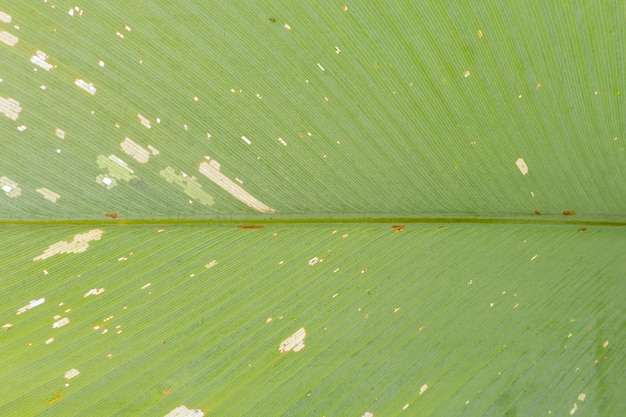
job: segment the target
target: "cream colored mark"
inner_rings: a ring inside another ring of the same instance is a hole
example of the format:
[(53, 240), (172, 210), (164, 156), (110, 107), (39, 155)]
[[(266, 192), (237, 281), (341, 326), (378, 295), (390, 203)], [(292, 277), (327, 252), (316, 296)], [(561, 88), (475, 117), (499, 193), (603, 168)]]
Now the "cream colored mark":
[(130, 156), (138, 162), (144, 164), (148, 162), (150, 157), (150, 152), (129, 138), (127, 137), (119, 144), (123, 152)]
[(12, 17), (6, 13), (1, 11), (0, 12), (0, 21), (1, 21), (5, 23), (9, 23), (12, 21)]
[(64, 376), (67, 379), (71, 379), (75, 377), (81, 373), (76, 369), (75, 368), (66, 372)]
[(292, 350), (296, 353), (305, 347), (304, 341), (306, 334), (305, 328), (300, 328), (300, 329), (283, 341), (279, 346), (279, 351), (282, 353), (287, 352)]
[(83, 90), (92, 95), (96, 95), (95, 94), (97, 90), (92, 83), (88, 83), (85, 81), (81, 79), (76, 79), (74, 82), (76, 86)]
[(197, 409), (189, 409), (184, 405), (180, 405), (168, 413), (163, 417), (204, 417), (205, 413), (201, 410)]
[(60, 198), (60, 195), (46, 188), (39, 188), (35, 190), (41, 194), (44, 198), (54, 203)]
[(38, 50), (37, 50), (35, 54), (31, 57), (30, 62), (42, 68), (47, 71), (51, 71), (49, 70), (56, 67), (48, 62), (47, 61), (48, 57), (47, 54), (42, 51)]
[(22, 307), (17, 310), (16, 315), (19, 315), (31, 309), (44, 303), (45, 302), (45, 298), (41, 298), (36, 300), (31, 300), (27, 305)]
[(70, 9), (68, 12), (68, 13), (70, 16), (74, 16), (77, 14), (80, 16), (82, 16), (83, 12), (78, 6), (73, 7), (75, 8), (70, 8)]
[(86, 251), (89, 246), (89, 241), (100, 240), (104, 231), (100, 229), (93, 229), (85, 233), (75, 235), (72, 242), (63, 241), (57, 242), (51, 245), (45, 250), (43, 254), (33, 258), (33, 261), (43, 260), (48, 258), (57, 254), (72, 253), (78, 253)]
[(21, 189), (16, 182), (4, 176), (0, 178), (0, 189), (9, 197), (13, 198), (17, 197), (21, 195)]
[(60, 138), (63, 139), (65, 139), (66, 136), (66, 132), (61, 129), (57, 128), (55, 130), (55, 135)]
[(94, 288), (92, 289), (91, 289), (84, 294), (84, 298), (89, 296), (92, 295), (98, 295), (104, 292), (104, 288)]
[(276, 211), (254, 197), (233, 181), (220, 172), (220, 165), (216, 160), (211, 160), (208, 162), (202, 162), (199, 166), (199, 171), (216, 184), (245, 204), (253, 209), (263, 213), (272, 214)]
[(19, 116), (19, 115), (22, 110), (20, 106), (19, 102), (14, 99), (10, 98), (4, 98), (0, 97), (0, 113), (4, 114), (7, 117), (12, 120), (16, 120)]
[(0, 31), (0, 42), (2, 42), (8, 45), (9, 46), (13, 46), (17, 43), (19, 39), (15, 36), (8, 32), (4, 31)]
[(137, 116), (141, 124), (147, 128), (151, 129), (151, 124), (150, 120), (140, 114), (137, 115)]
[(419, 395), (423, 394), (428, 388), (428, 385), (427, 384), (423, 384), (425, 385), (421, 386), (419, 393)]
[(528, 172), (528, 167), (525, 162), (522, 158), (518, 158), (515, 163), (518, 168), (523, 175), (526, 175)]
[(52, 326), (54, 328), (58, 328), (62, 327), (66, 325), (70, 322), (69, 318), (65, 317), (66, 318), (62, 318), (54, 322)]

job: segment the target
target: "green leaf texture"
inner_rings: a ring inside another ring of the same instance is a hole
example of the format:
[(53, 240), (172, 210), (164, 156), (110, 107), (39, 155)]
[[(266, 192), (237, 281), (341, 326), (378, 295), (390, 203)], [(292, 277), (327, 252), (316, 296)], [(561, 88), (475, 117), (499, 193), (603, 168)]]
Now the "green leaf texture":
[[(0, 0), (0, 322), (0, 416), (164, 416), (183, 404), (193, 410), (184, 416), (479, 416), (624, 416), (625, 361), (626, 171), (626, 26), (621, 2), (517, 1), (177, 0), (84, 2)], [(306, 335), (297, 351), (284, 351), (287, 339), (303, 328)]]

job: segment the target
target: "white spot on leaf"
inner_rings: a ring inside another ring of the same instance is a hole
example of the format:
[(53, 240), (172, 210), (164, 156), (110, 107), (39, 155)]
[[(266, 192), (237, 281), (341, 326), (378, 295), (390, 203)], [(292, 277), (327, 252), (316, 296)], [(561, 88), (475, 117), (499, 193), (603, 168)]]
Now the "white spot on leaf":
[(283, 341), (279, 346), (279, 351), (282, 353), (287, 352), (292, 350), (296, 353), (305, 347), (304, 341), (306, 334), (305, 328), (300, 328), (300, 329)]

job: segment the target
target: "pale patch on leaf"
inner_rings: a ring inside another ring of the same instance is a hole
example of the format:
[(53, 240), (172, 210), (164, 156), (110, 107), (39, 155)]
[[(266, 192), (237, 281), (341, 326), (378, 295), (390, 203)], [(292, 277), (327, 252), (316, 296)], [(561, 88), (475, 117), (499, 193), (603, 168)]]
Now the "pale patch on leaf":
[(524, 160), (522, 158), (518, 158), (515, 163), (518, 168), (523, 175), (526, 175), (528, 172), (528, 167)]
[(33, 261), (43, 260), (58, 254), (73, 253), (78, 253), (86, 251), (89, 246), (89, 242), (101, 239), (103, 232), (101, 229), (94, 229), (84, 233), (75, 235), (74, 238), (71, 242), (63, 241), (57, 242), (51, 245), (40, 255), (34, 258)]
[(279, 346), (279, 351), (282, 353), (287, 352), (292, 350), (296, 353), (305, 347), (304, 341), (306, 334), (305, 328), (300, 328), (300, 329), (283, 341)]

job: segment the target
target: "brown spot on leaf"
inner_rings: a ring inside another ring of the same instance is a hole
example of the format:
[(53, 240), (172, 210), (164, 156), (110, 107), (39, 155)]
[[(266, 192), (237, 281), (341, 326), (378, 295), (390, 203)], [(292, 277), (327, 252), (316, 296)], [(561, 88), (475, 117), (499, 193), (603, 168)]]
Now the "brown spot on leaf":
[(268, 20), (273, 23), (277, 22), (275, 21), (277, 20), (273, 17), (269, 17)]
[(393, 225), (392, 228), (395, 232), (399, 232), (403, 230), (404, 230), (405, 226), (401, 225)]
[(537, 216), (541, 215), (541, 212), (537, 211), (539, 210), (534, 210), (534, 215), (538, 215)]
[(439, 229), (441, 229), (445, 227), (444, 225), (441, 225), (436, 227)]
[(110, 217), (108, 218), (116, 219), (118, 217), (118, 213), (114, 212), (107, 212), (103, 214), (106, 216), (104, 217)]
[(561, 213), (566, 216), (570, 216), (575, 215), (575, 211), (565, 210)]
[(260, 225), (241, 225), (237, 226), (238, 229), (247, 230), (255, 230), (262, 229), (266, 226)]
[(587, 228), (585, 227), (580, 227), (582, 228), (578, 228), (577, 231), (579, 232), (583, 232), (587, 231)]
[(61, 398), (62, 394), (60, 393), (56, 393), (54, 397), (49, 400), (48, 401), (49, 404), (51, 404), (57, 401)]

